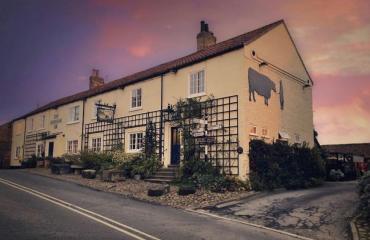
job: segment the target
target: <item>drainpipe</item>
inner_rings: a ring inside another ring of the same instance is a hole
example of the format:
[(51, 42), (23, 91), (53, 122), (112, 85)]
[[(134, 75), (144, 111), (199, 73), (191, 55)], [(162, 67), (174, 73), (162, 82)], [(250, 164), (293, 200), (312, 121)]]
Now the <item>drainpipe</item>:
[(85, 106), (86, 98), (83, 99), (82, 110), (82, 115), (81, 130), (81, 151), (82, 153), (83, 149), (84, 141), (83, 143), (84, 137), (84, 116)]
[(162, 161), (162, 154), (163, 156), (162, 149), (162, 142), (163, 124), (163, 74), (161, 74), (161, 83), (160, 90), (161, 94), (160, 105), (160, 123), (159, 140), (159, 156), (161, 163)]

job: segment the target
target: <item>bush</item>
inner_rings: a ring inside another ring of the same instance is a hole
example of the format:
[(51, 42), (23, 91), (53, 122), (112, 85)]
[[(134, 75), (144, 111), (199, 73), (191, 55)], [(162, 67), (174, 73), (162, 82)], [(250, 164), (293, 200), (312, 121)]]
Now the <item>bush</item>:
[(81, 154), (71, 154), (65, 153), (67, 154), (63, 154), (62, 157), (65, 161), (66, 162), (71, 164), (72, 165), (80, 165), (82, 164), (81, 159)]
[(41, 159), (41, 158), (35, 156), (37, 155), (32, 155), (31, 158), (29, 158), (25, 160), (23, 160), (21, 164), (23, 168), (35, 168), (37, 165), (37, 161)]
[(370, 171), (368, 171), (368, 172), (364, 174), (359, 183), (359, 192), (360, 200), (359, 209), (361, 213), (362, 216), (370, 220)]
[(252, 140), (250, 143), (250, 149), (249, 153), (250, 161), (250, 167), (251, 171), (250, 176), (251, 187), (255, 190), (272, 190), (276, 188), (283, 187), (287, 189), (295, 189), (312, 187), (320, 185), (322, 183), (325, 176), (325, 168), (324, 162), (321, 157), (320, 152), (316, 149), (309, 149), (305, 143), (301, 146), (296, 145), (290, 146), (288, 144), (281, 142), (276, 142), (272, 144), (268, 144), (261, 140)]
[(124, 171), (126, 176), (128, 177), (132, 177), (135, 175), (139, 175), (144, 178), (146, 178), (152, 176), (156, 171), (162, 167), (162, 164), (159, 159), (157, 155), (147, 156), (146, 158), (145, 154), (130, 154), (126, 161), (123, 162), (121, 167)]
[(82, 151), (80, 159), (82, 164), (85, 169), (93, 169), (97, 171), (99, 171), (113, 168), (114, 166), (112, 154), (113, 153), (105, 152), (104, 152)]
[(204, 161), (200, 160), (192, 159), (187, 161), (186, 161), (180, 170), (181, 174), (181, 182), (182, 184), (195, 186), (199, 188), (204, 188), (216, 192), (234, 191), (241, 190), (249, 190), (249, 184), (235, 178), (221, 174), (220, 171), (209, 162)]

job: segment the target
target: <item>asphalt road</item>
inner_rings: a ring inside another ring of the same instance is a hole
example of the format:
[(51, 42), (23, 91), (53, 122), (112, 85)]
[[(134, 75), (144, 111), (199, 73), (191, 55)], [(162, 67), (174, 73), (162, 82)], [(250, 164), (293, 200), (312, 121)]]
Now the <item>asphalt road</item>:
[(282, 230), (316, 239), (331, 239), (340, 240), (351, 239), (349, 231), (349, 222), (355, 213), (358, 202), (357, 187), (357, 182), (353, 181), (351, 182), (327, 182), (321, 187), (304, 190), (290, 191), (278, 191), (270, 193), (264, 193), (258, 194), (253, 197), (239, 201), (221, 205), (208, 209), (211, 212), (222, 216), (226, 216), (244, 220), (276, 229)]
[[(97, 191), (74, 184), (34, 175), (18, 170), (0, 170), (0, 238), (9, 240), (14, 239), (156, 239), (174, 239), (178, 240), (187, 239), (251, 239), (255, 240), (270, 239), (293, 239), (288, 236), (255, 227), (172, 208), (152, 204), (123, 197), (119, 195)], [(107, 218), (107, 221), (101, 217), (94, 219), (91, 214), (98, 214)], [(85, 212), (78, 212), (75, 208), (83, 208)], [(61, 204), (60, 199), (69, 204)], [(52, 200), (53, 196), (57, 200)], [(86, 210), (91, 212), (86, 214)]]

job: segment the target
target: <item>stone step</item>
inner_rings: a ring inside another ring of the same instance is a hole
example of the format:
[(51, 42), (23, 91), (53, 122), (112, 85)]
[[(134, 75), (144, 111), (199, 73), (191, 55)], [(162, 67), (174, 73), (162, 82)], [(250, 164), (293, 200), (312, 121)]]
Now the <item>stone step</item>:
[(158, 174), (156, 174), (151, 177), (153, 178), (168, 179), (173, 179), (171, 180), (175, 179), (175, 176), (171, 176)]
[(151, 178), (147, 178), (149, 179), (145, 179), (145, 181), (156, 183), (169, 183), (173, 181), (172, 179), (167, 179)]
[(177, 171), (178, 170), (168, 169), (160, 169), (156, 172), (170, 173), (176, 173)]
[(159, 171), (154, 174), (155, 175), (161, 175), (165, 176), (174, 177), (176, 176), (176, 173), (174, 172), (165, 172)]

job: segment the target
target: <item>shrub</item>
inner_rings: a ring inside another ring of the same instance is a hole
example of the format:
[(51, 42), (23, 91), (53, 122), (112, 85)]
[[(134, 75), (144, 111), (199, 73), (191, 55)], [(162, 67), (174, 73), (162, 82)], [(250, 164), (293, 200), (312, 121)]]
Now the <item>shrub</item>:
[(36, 155), (32, 155), (31, 158), (29, 158), (25, 160), (23, 160), (21, 164), (23, 166), (21, 167), (28, 168), (35, 168), (37, 164), (37, 161), (41, 159), (41, 158), (36, 157)]
[(139, 175), (145, 178), (152, 176), (156, 171), (162, 167), (162, 164), (159, 159), (157, 155), (154, 155), (146, 157), (145, 154), (139, 154), (130, 154), (126, 161), (125, 160), (121, 166), (121, 167), (124, 171), (126, 176), (128, 177), (132, 177), (135, 175)]
[(82, 164), (81, 159), (81, 154), (71, 154), (65, 153), (67, 154), (63, 154), (62, 157), (65, 161), (65, 162), (75, 165), (80, 165)]
[(289, 146), (288, 144), (281, 142), (276, 142), (272, 144), (268, 144), (261, 140), (252, 140), (250, 143), (250, 149), (249, 153), (250, 161), (250, 170), (251, 168), (250, 179), (251, 187), (255, 190), (272, 190), (279, 187), (283, 187), (287, 189), (295, 189), (312, 187), (320, 185), (322, 183), (325, 176), (325, 166), (320, 153), (317, 149), (310, 149), (305, 143), (301, 146), (297, 145)]
[(364, 174), (359, 183), (359, 192), (360, 200), (359, 209), (361, 213), (362, 216), (368, 219), (370, 219), (370, 171), (368, 171), (368, 172)]
[(112, 153), (106, 152), (105, 152), (104, 152), (83, 151), (82, 153), (81, 151), (81, 161), (84, 168), (89, 169), (93, 169), (97, 171), (105, 170), (106, 169), (110, 169), (114, 166), (113, 162)]

